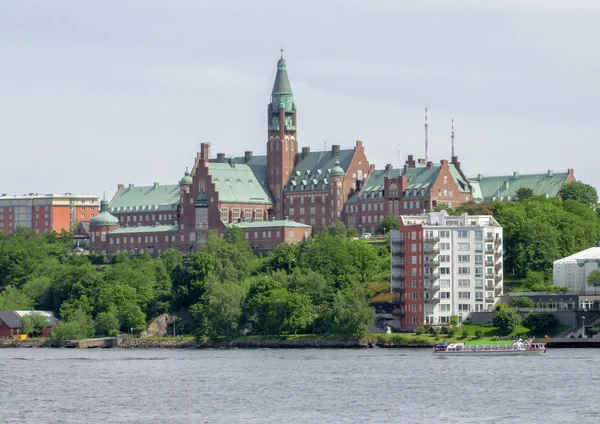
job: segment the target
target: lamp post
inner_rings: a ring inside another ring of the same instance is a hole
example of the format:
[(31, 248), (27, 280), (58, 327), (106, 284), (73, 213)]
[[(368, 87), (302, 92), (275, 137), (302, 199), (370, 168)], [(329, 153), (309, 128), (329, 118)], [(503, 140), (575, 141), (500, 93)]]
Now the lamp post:
[(586, 337), (585, 336), (585, 316), (580, 317), (582, 318), (582, 338)]

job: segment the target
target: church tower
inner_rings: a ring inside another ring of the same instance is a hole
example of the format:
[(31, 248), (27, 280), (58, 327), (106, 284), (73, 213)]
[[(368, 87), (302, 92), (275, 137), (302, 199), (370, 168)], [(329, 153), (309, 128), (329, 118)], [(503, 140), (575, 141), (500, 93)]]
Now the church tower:
[(295, 160), (298, 150), (296, 131), (296, 108), (286, 68), (286, 62), (282, 55), (277, 64), (277, 72), (271, 96), (271, 101), (268, 106), (268, 130), (267, 153), (268, 183), (275, 202), (275, 219), (284, 219), (284, 186), (288, 181), (295, 164)]

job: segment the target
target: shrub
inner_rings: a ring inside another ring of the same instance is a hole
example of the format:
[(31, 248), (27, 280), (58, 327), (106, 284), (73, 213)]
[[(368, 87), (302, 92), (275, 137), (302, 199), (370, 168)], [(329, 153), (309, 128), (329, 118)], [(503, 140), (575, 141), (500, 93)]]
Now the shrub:
[(483, 331), (481, 330), (476, 330), (475, 333), (475, 338), (478, 339), (482, 338), (483, 336)]
[(424, 329), (423, 327), (419, 327), (415, 329), (417, 330), (415, 331), (417, 336), (423, 335), (425, 330)]

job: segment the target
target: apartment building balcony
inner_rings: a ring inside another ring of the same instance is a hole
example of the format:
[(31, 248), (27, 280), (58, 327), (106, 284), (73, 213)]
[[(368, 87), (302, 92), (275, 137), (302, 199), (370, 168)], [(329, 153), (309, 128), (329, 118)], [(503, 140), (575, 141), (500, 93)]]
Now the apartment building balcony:
[(405, 316), (405, 313), (403, 305), (402, 307), (397, 308), (392, 310), (392, 315), (399, 316)]
[(392, 238), (391, 241), (392, 245), (400, 245), (404, 243), (404, 240), (397, 238)]
[(486, 260), (485, 262), (485, 266), (494, 266), (495, 262), (492, 260)]
[(485, 285), (485, 290), (488, 291), (494, 291), (495, 287), (496, 286), (491, 285), (487, 285), (486, 287)]
[(495, 297), (499, 297), (503, 295), (503, 288), (501, 287), (497, 287), (499, 288), (495, 288), (494, 293)]
[(486, 297), (485, 299), (485, 303), (488, 304), (493, 304), (494, 302), (494, 297)]
[(404, 263), (400, 262), (392, 262), (391, 267), (394, 268), (401, 269), (405, 267)]
[(430, 267), (434, 268), (439, 266), (439, 261), (431, 260), (427, 261), (426, 260), (425, 265), (426, 267)]
[(502, 262), (499, 262), (494, 265), (496, 271), (498, 271), (502, 270), (503, 265)]
[(426, 299), (426, 303), (439, 303), (440, 299), (434, 295), (434, 296), (431, 297)]
[(404, 293), (405, 288), (404, 285), (396, 285), (392, 284), (391, 287), (391, 292), (394, 293)]
[(402, 256), (404, 256), (404, 252), (401, 250), (392, 250), (391, 252), (392, 256), (404, 257)]
[(494, 238), (493, 235), (489, 236), (490, 235), (486, 235), (485, 240), (485, 242), (494, 242)]
[(483, 278), (483, 274), (479, 273), (475, 273), (477, 274), (474, 274), (475, 278)]
[(426, 256), (427, 255), (435, 255), (439, 254), (439, 249), (429, 249), (424, 252)]
[(495, 281), (496, 283), (502, 281), (503, 278), (501, 274), (499, 274), (495, 276)]
[(502, 251), (500, 250), (498, 250), (494, 252), (494, 256), (495, 260), (497, 260), (501, 258), (502, 256)]
[(392, 273), (391, 276), (391, 281), (394, 282), (404, 282), (405, 280), (405, 276), (401, 274), (397, 274)]
[(431, 293), (433, 294), (437, 292), (440, 288), (439, 284), (432, 284), (430, 288)]
[(425, 275), (425, 278), (429, 280), (434, 281), (438, 279), (439, 279), (439, 273), (433, 273)]
[(498, 237), (497, 236), (494, 240), (494, 243), (497, 248), (502, 242), (502, 238)]
[(397, 296), (392, 299), (392, 304), (395, 305), (402, 305), (406, 302), (405, 301), (402, 297)]
[(425, 243), (435, 243), (439, 242), (440, 238), (439, 236), (429, 236), (424, 238)]

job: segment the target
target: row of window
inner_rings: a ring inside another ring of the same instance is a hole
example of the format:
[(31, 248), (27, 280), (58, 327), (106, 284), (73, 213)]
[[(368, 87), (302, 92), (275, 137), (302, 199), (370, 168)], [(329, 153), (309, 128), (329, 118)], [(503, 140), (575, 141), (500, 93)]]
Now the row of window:
[[(120, 222), (133, 222), (145, 222), (143, 221), (150, 222), (156, 222), (157, 214), (151, 215), (138, 215), (140, 216), (134, 215), (120, 216), (119, 218)], [(170, 213), (168, 214), (158, 214), (158, 221), (169, 220), (169, 221), (173, 220), (174, 215)]]
[(264, 209), (256, 209), (246, 208), (242, 209), (238, 208), (234, 208), (222, 207), (220, 210), (220, 218), (222, 222), (226, 224), (232, 222), (236, 222), (243, 217), (244, 220), (251, 221), (249, 220), (262, 221), (264, 218)]
[[(315, 198), (318, 197), (313, 194), (314, 195), (307, 196), (309, 195), (292, 196), (288, 196), (286, 200), (287, 200), (289, 205), (293, 205), (294, 204), (294, 200), (299, 198), (299, 200), (300, 204), (304, 204), (306, 199), (310, 198), (310, 203), (313, 204), (315, 203)], [(327, 195), (324, 194), (320, 195), (321, 199), (321, 203), (325, 204), (326, 200), (326, 196)]]

